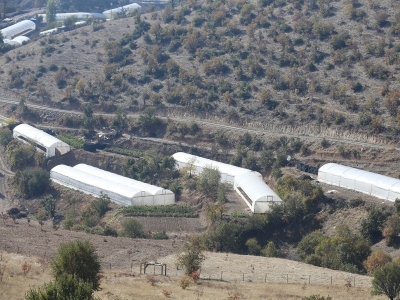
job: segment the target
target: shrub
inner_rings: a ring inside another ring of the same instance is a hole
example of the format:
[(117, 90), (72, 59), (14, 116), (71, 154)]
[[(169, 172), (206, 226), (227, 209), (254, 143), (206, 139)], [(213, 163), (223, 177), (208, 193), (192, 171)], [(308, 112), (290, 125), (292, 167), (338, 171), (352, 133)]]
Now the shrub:
[(48, 172), (44, 170), (38, 169), (29, 169), (22, 171), (17, 171), (13, 179), (13, 182), (18, 192), (22, 194), (27, 198), (38, 196), (42, 194), (48, 187), (50, 183), (50, 176)]
[(132, 238), (140, 238), (145, 236), (145, 234), (143, 230), (143, 225), (136, 219), (131, 218), (124, 220), (122, 223), (122, 228), (123, 228), (119, 235)]
[(94, 290), (99, 290), (99, 273), (101, 268), (99, 258), (92, 244), (87, 241), (75, 240), (77, 241), (70, 242), (66, 244), (62, 244), (59, 249), (56, 257), (52, 264), (53, 274), (56, 280), (56, 281), (66, 275), (74, 276), (76, 279), (81, 280), (89, 285)]
[(12, 131), (7, 127), (3, 127), (5, 128), (0, 128), (0, 145), (4, 147), (6, 147), (13, 139)]
[(190, 281), (189, 277), (182, 277), (180, 280), (180, 287), (183, 289), (185, 289), (190, 286), (191, 280)]
[(165, 231), (160, 231), (162, 232), (157, 232), (152, 235), (152, 239), (161, 240), (165, 240), (169, 239), (169, 238)]
[(372, 273), (379, 268), (383, 267), (383, 266), (392, 261), (392, 259), (389, 254), (384, 253), (380, 248), (379, 250), (370, 255), (367, 259), (363, 262), (364, 266), (368, 273)]
[(252, 255), (258, 255), (260, 253), (261, 249), (261, 247), (258, 242), (257, 239), (253, 238), (251, 238), (247, 240), (245, 244), (248, 248), (249, 254)]
[(396, 215), (391, 215), (393, 216), (388, 217), (385, 223), (383, 231), (383, 235), (386, 239), (386, 241), (388, 245), (392, 243), (397, 236), (398, 238), (398, 236), (400, 232), (400, 216)]
[(281, 255), (279, 251), (276, 247), (273, 241), (269, 241), (267, 245), (261, 250), (261, 255), (267, 257), (280, 257)]
[(189, 241), (183, 248), (181, 252), (177, 254), (176, 261), (177, 259), (177, 264), (183, 266), (185, 269), (185, 273), (188, 275), (193, 273), (200, 269), (201, 265), (205, 258), (202, 252), (201, 243), (198, 237), (192, 237)]

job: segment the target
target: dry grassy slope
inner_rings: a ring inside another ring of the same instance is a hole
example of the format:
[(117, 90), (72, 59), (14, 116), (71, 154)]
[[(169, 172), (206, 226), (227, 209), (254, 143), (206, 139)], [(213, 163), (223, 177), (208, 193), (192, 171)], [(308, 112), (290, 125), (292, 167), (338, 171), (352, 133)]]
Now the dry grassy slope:
[[(219, 276), (221, 268), (229, 272), (243, 273), (243, 269), (238, 270), (238, 264), (242, 265), (244, 259), (248, 264), (248, 271), (252, 270), (250, 264), (258, 268), (265, 268), (277, 273), (287, 272), (290, 279), (306, 273), (322, 280), (305, 284), (292, 282), (288, 284), (281, 279), (277, 282), (269, 278), (266, 283), (255, 280), (251, 283), (246, 276), (246, 282), (231, 280), (223, 282), (213, 281), (202, 281), (196, 286), (192, 284), (188, 289), (182, 290), (179, 286), (180, 275), (170, 274), (170, 277), (155, 276), (155, 285), (151, 286), (146, 276), (140, 276), (135, 268), (134, 278), (129, 271), (117, 269), (104, 270), (104, 276), (101, 282), (102, 290), (95, 294), (102, 299), (115, 299), (119, 296), (123, 299), (164, 299), (163, 290), (171, 292), (171, 299), (227, 299), (229, 292), (238, 292), (244, 295), (244, 299), (301, 299), (305, 296), (309, 296), (314, 294), (329, 295), (334, 299), (347, 299), (351, 300), (372, 299), (387, 299), (381, 296), (370, 296), (370, 289), (368, 284), (370, 277), (356, 275), (356, 287), (344, 287), (347, 277), (353, 280), (353, 274), (333, 271), (280, 259), (274, 259), (218, 253), (207, 253), (204, 265), (205, 269), (215, 270)], [(4, 280), (0, 282), (1, 299), (22, 299), (29, 288), (34, 288), (52, 280), (49, 260), (32, 256), (8, 253), (3, 251), (0, 255), (0, 266), (5, 266)], [(24, 277), (22, 266), (26, 261), (31, 267), (30, 271)], [(173, 255), (160, 260), (172, 264)], [(333, 276), (333, 285), (330, 285), (330, 276)]]
[[(387, 116), (380, 90), (385, 85), (385, 81), (368, 77), (364, 64), (371, 63), (382, 66), (389, 71), (390, 90), (398, 90), (398, 62), (396, 48), (396, 37), (388, 34), (390, 27), (380, 27), (376, 25), (376, 16), (381, 13), (387, 13), (389, 22), (394, 22), (398, 4), (393, 0), (386, 0), (372, 6), (368, 0), (353, 1), (357, 9), (365, 11), (365, 17), (359, 22), (350, 19), (347, 6), (351, 1), (345, 0), (332, 2), (328, 1), (334, 16), (322, 17), (319, 9), (308, 11), (306, 4), (297, 8), (296, 2), (276, 1), (275, 8), (254, 6), (253, 13), (258, 16), (264, 15), (271, 25), (268, 29), (260, 28), (256, 23), (255, 40), (250, 41), (244, 25), (237, 25), (241, 31), (240, 35), (230, 37), (226, 29), (240, 19), (240, 8), (244, 2), (232, 0), (223, 5), (207, 6), (212, 4), (201, 3), (194, 7), (187, 4), (192, 10), (181, 24), (187, 29), (191, 30), (192, 26), (190, 22), (195, 15), (202, 15), (207, 19), (214, 19), (218, 9), (226, 13), (221, 26), (216, 28), (215, 34), (205, 29), (199, 29), (206, 39), (199, 49), (222, 50), (222, 46), (229, 38), (239, 49), (248, 51), (266, 72), (265, 76), (251, 78), (247, 81), (239, 81), (235, 76), (232, 61), (237, 59), (244, 72), (249, 75), (249, 66), (245, 59), (240, 59), (237, 53), (226, 53), (218, 58), (226, 62), (231, 71), (226, 74), (218, 74), (207, 76), (204, 71), (204, 64), (209, 60), (199, 61), (198, 55), (193, 59), (184, 47), (168, 55), (183, 68), (201, 75), (203, 84), (224, 80), (233, 84), (230, 96), (237, 104), (234, 108), (239, 114), (252, 119), (274, 124), (278, 123), (308, 129), (310, 125), (353, 130), (370, 130), (375, 133), (380, 124), (396, 127), (394, 119)], [(41, 52), (44, 47), (40, 43), (49, 39), (45, 38), (13, 51), (9, 54), (13, 61), (6, 63), (4, 56), (0, 58), (1, 68), (7, 75), (10, 69), (18, 68), (22, 73), (22, 78), (26, 83), (40, 65), (47, 66), (54, 64), (68, 68), (75, 72), (76, 76), (68, 79), (68, 84), (74, 86), (81, 77), (96, 84), (94, 78), (98, 77), (100, 86), (103, 79), (102, 68), (105, 63), (104, 44), (109, 41), (118, 40), (125, 34), (133, 32), (134, 24), (133, 17), (106, 23), (104, 29), (94, 32), (91, 26), (85, 27), (55, 36), (58, 41), (55, 45), (56, 51), (50, 55), (41, 56)], [(329, 39), (321, 41), (311, 34), (300, 33), (297, 29), (301, 20), (308, 22), (307, 29), (317, 22), (334, 25), (335, 34), (347, 31), (350, 37), (346, 42), (348, 46), (342, 50), (334, 51)], [(29, 93), (26, 88), (11, 91), (32, 100), (42, 100), (31, 93), (42, 84), (49, 93), (52, 101), (59, 102), (64, 96), (64, 91), (57, 88), (54, 82), (54, 72), (48, 72), (38, 79), (38, 84), (32, 83)], [(107, 101), (125, 106), (129, 101), (131, 92), (136, 89), (140, 93), (151, 90), (149, 85), (128, 84), (127, 91), (122, 92), (115, 88)], [(137, 76), (143, 74), (146, 67), (139, 53), (146, 45), (141, 37), (138, 42), (138, 47), (131, 56), (134, 63), (122, 68)], [(367, 53), (367, 44), (376, 44), (382, 40), (387, 44), (383, 52), (394, 51), (396, 59), (393, 65), (387, 65), (387, 57), (376, 57)], [(272, 91), (272, 98), (280, 104), (275, 110), (269, 111), (258, 99), (261, 89), (268, 89)], [(284, 45), (294, 45), (294, 41), (299, 38), (303, 39), (304, 45), (289, 46), (293, 52), (286, 51), (293, 61), (283, 68), (279, 66), (280, 57), (285, 52)], [(221, 91), (217, 91), (220, 100), (211, 103), (212, 111), (222, 117), (228, 108)], [(374, 126), (364, 125), (362, 129), (357, 127), (359, 115), (364, 110), (375, 119)], [(274, 87), (276, 80), (272, 77), (274, 72), (289, 82), (290, 88), (285, 91), (277, 91)], [(143, 16), (148, 23), (161, 22), (163, 28), (178, 28), (174, 22), (165, 25), (162, 20), (162, 13), (157, 13), (153, 19), (150, 14)], [(159, 93), (163, 97), (167, 93), (166, 80), (168, 79), (172, 87), (184, 88), (176, 78), (164, 78), (152, 82), (161, 81), (164, 86)], [(319, 63), (315, 63), (317, 70), (310, 73), (308, 66), (317, 50), (324, 53), (326, 57)], [(190, 97), (191, 103), (186, 110), (190, 110), (195, 98), (198, 102), (206, 102), (207, 93), (200, 88)], [(240, 84), (246, 84), (251, 95), (250, 99), (242, 100), (238, 96)], [(305, 81), (303, 93), (297, 94), (293, 78)], [(8, 75), (1, 77), (0, 91), (8, 92)], [(361, 93), (354, 93), (351, 86), (358, 81), (365, 87)], [(285, 32), (284, 24), (290, 25), (294, 30)], [(335, 69), (327, 70), (328, 63), (335, 64)], [(361, 55), (359, 60), (350, 59), (356, 54)], [(97, 40), (98, 44), (92, 48), (92, 42)], [(166, 45), (161, 47), (168, 52)], [(267, 52), (260, 54), (260, 49)], [(199, 10), (203, 5), (203, 13)], [(186, 38), (182, 38), (183, 45)]]

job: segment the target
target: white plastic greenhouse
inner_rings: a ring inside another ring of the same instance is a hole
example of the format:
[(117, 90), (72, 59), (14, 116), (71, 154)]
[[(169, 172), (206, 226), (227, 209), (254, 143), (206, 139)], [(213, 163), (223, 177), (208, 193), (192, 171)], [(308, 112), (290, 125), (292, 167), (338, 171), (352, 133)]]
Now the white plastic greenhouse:
[(84, 172), (101, 178), (106, 180), (125, 185), (145, 192), (153, 196), (152, 199), (146, 198), (148, 202), (147, 205), (167, 205), (175, 203), (175, 196), (172, 191), (136, 180), (129, 178), (110, 172), (97, 168), (84, 164), (79, 164), (75, 166), (74, 165), (74, 169), (79, 170)]
[(27, 124), (22, 124), (17, 126), (13, 130), (13, 137), (17, 139), (35, 144), (37, 148), (45, 152), (47, 158), (55, 156), (62, 155), (67, 153), (71, 150), (69, 145), (65, 143), (53, 136), (48, 134), (43, 131), (31, 126)]
[(182, 169), (195, 175), (200, 175), (205, 168), (211, 168), (218, 169), (221, 174), (221, 182), (231, 184), (253, 213), (265, 213), (273, 203), (281, 203), (282, 201), (278, 195), (265, 183), (261, 174), (257, 172), (227, 164), (181, 152), (173, 154), (178, 169)]
[[(57, 13), (55, 17), (55, 21), (58, 22), (62, 22), (69, 18), (73, 17), (74, 18), (78, 21), (84, 21), (90, 19), (105, 19), (105, 16), (101, 13), (97, 13), (79, 12), (75, 12), (73, 13)], [(46, 14), (39, 14), (40, 17), (42, 17), (44, 22), (47, 22), (46, 18)]]
[(36, 24), (32, 21), (28, 20), (24, 20), (22, 21), (17, 23), (3, 29), (1, 31), (2, 34), (4, 39), (13, 39), (14, 37), (22, 35), (27, 33), (36, 29)]
[(141, 10), (141, 6), (140, 5), (136, 3), (133, 3), (131, 4), (104, 11), (103, 14), (106, 18), (111, 19), (116, 15), (118, 15), (126, 13), (130, 13), (135, 10)]
[(334, 163), (328, 163), (319, 168), (318, 175), (318, 180), (324, 183), (349, 189), (364, 193), (384, 200), (395, 201), (398, 197), (400, 200), (400, 180), (390, 177), (366, 171)]
[(58, 165), (50, 171), (50, 179), (55, 182), (73, 189), (99, 197), (103, 193), (109, 196), (113, 202), (117, 203), (117, 204), (126, 206), (135, 204), (138, 205), (145, 203), (148, 197), (153, 198), (149, 193), (107, 180), (70, 167), (65, 165)]

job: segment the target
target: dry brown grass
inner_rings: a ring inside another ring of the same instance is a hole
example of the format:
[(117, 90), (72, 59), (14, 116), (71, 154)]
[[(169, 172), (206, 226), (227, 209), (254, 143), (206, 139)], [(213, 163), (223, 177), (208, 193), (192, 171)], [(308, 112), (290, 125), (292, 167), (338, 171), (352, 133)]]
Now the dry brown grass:
[[(385, 299), (385, 297), (370, 296), (370, 287), (345, 287), (345, 281), (333, 285), (325, 284), (316, 284), (260, 282), (245, 282), (206, 280), (200, 280), (198, 284), (191, 283), (185, 290), (180, 287), (181, 276), (172, 275), (168, 277), (153, 275), (156, 280), (154, 285), (149, 281), (147, 275), (132, 274), (115, 270), (105, 270), (101, 283), (102, 290), (95, 294), (102, 299), (152, 299), (228, 299), (228, 295), (243, 294), (245, 299), (298, 299), (315, 294), (328, 295), (335, 299), (353, 300), (370, 299)], [(4, 278), (0, 283), (1, 299), (23, 299), (26, 292), (30, 287), (37, 287), (52, 280), (50, 268), (42, 269), (42, 260), (38, 258), (0, 252), (0, 265), (6, 265), (6, 270)], [(282, 271), (297, 270), (297, 263), (285, 260), (261, 258), (228, 254), (229, 262), (225, 260), (226, 254), (208, 253), (205, 267), (209, 269), (212, 264), (215, 268), (221, 268), (221, 262), (225, 262), (224, 266), (231, 267), (233, 271), (241, 266), (245, 267), (263, 261), (267, 266), (274, 267), (281, 266)], [(303, 264), (304, 270), (311, 271), (317, 276), (322, 272), (336, 272)], [(32, 265), (30, 272), (25, 277), (21, 266), (26, 262)], [(353, 274), (337, 272), (349, 277)]]

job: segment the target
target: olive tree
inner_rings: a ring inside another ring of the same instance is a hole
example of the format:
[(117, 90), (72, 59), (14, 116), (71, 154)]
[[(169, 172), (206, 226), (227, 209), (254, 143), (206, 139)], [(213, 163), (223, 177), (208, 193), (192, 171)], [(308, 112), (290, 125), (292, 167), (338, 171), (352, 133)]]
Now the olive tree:
[(390, 262), (375, 271), (374, 276), (372, 283), (372, 290), (371, 295), (385, 295), (391, 300), (395, 299), (399, 295), (400, 291), (400, 264), (397, 262)]
[(56, 257), (52, 264), (53, 273), (56, 281), (63, 277), (66, 274), (74, 276), (78, 279), (90, 284), (93, 290), (99, 290), (99, 273), (101, 268), (98, 255), (95, 250), (93, 245), (87, 241), (76, 240), (66, 244), (62, 244), (60, 247)]
[(220, 184), (221, 174), (219, 170), (218, 169), (210, 168), (206, 167), (200, 175), (197, 181), (197, 187), (198, 191), (207, 197), (214, 198), (216, 199), (217, 197), (219, 185)]

